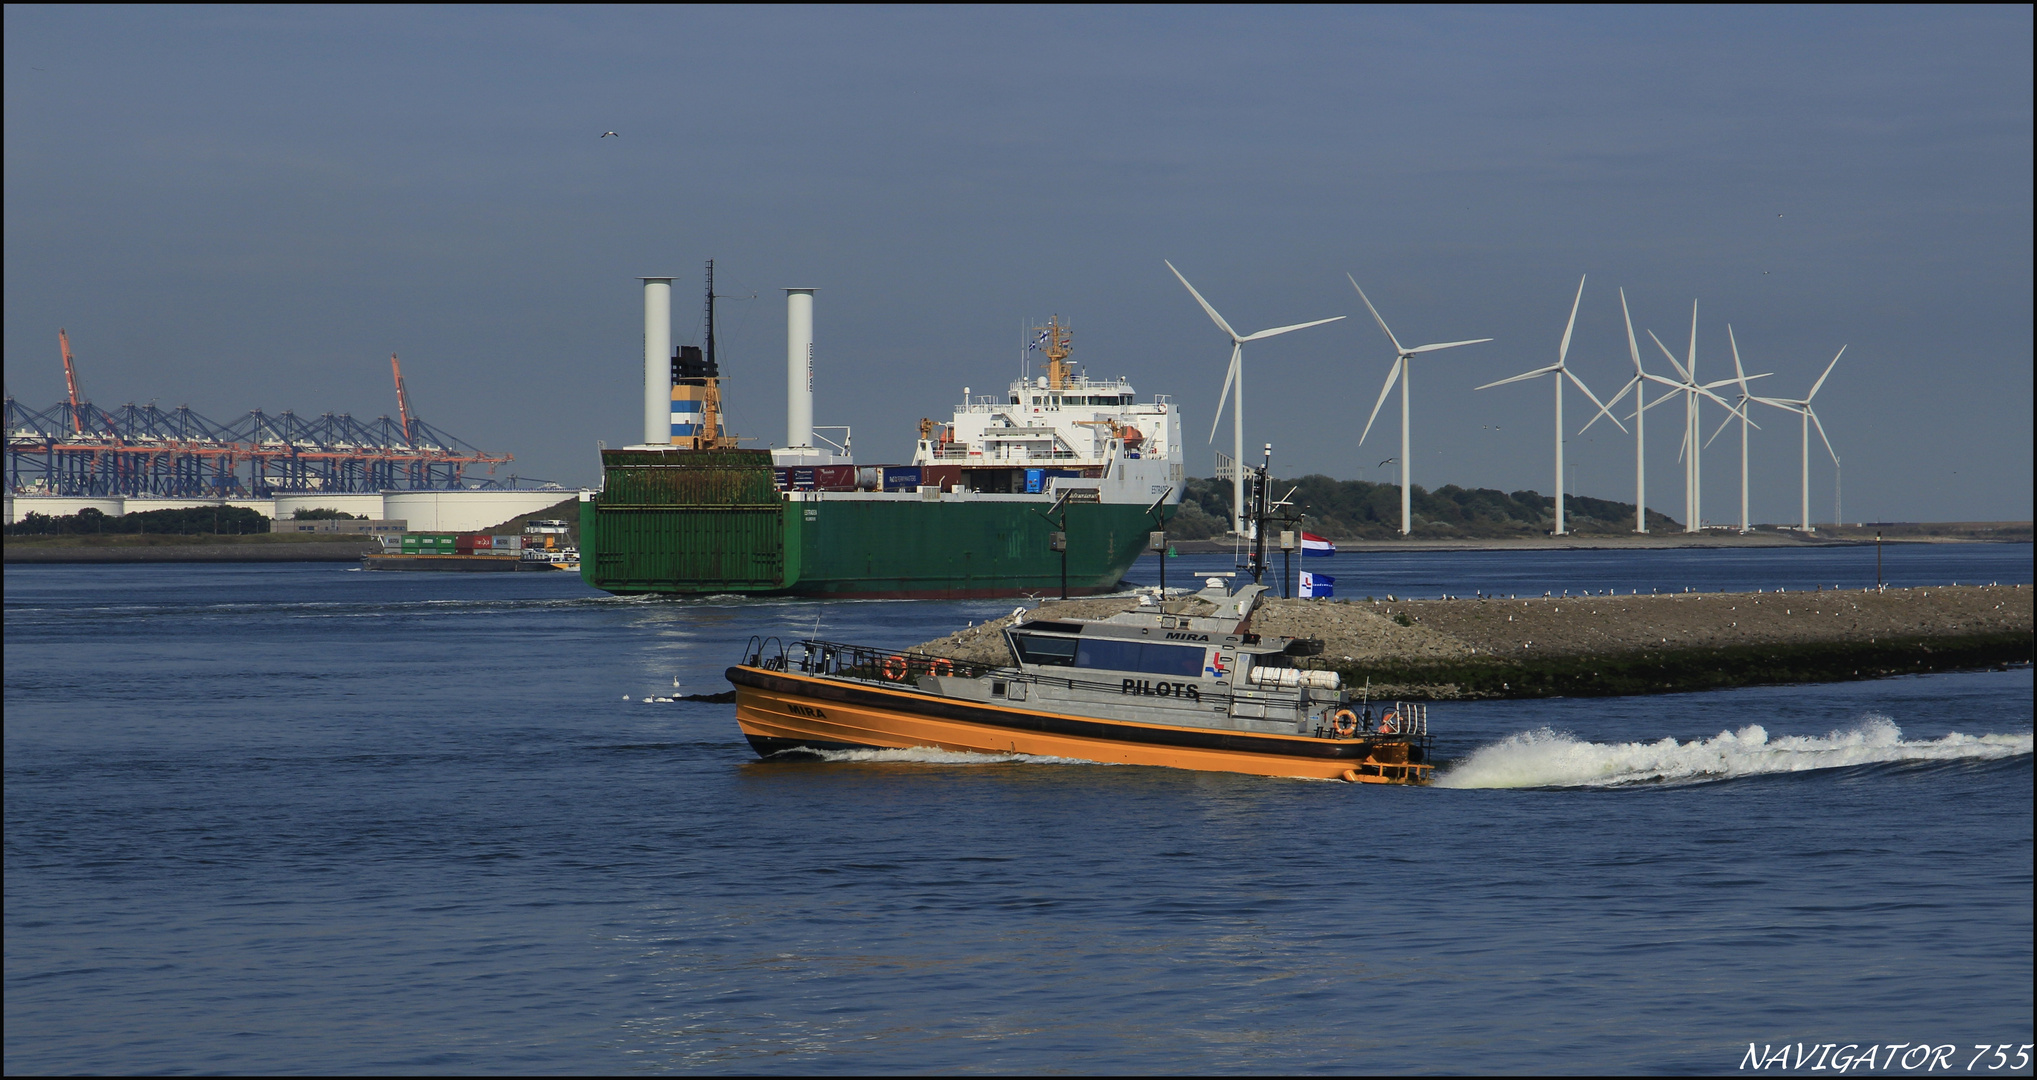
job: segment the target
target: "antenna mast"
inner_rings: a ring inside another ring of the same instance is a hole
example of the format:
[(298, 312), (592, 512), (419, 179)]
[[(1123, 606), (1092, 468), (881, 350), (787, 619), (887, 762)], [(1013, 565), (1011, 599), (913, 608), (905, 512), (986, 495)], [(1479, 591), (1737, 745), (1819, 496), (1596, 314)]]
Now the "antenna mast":
[(706, 285), (705, 312), (704, 359), (708, 372), (717, 374), (714, 320), (716, 295), (714, 291), (714, 260), (710, 259), (706, 261), (705, 276)]
[(59, 336), (61, 353), (67, 385), (74, 434), (82, 434), (82, 420), (80, 412), (80, 398), (75, 374), (73, 356), (69, 346), (66, 331), (60, 327)]

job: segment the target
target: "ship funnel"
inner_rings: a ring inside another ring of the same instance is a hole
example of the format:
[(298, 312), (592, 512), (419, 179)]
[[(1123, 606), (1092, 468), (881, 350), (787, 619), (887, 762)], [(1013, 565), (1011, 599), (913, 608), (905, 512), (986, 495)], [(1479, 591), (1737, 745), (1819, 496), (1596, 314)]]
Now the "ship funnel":
[(653, 445), (669, 445), (672, 440), (671, 306), (670, 302), (672, 277), (646, 277), (641, 279), (644, 283), (643, 385), (643, 443)]
[(813, 350), (813, 288), (787, 288), (787, 379), (787, 447), (807, 448), (812, 446)]

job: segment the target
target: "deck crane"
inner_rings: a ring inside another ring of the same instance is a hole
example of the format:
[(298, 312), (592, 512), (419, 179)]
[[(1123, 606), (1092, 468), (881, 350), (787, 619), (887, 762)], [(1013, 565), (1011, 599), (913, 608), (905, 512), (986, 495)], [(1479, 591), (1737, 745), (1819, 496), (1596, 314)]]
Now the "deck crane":
[(80, 410), (80, 399), (75, 372), (73, 355), (68, 344), (67, 331), (60, 327), (59, 334), (60, 347), (67, 384), (72, 425), (74, 435), (82, 435), (82, 416)]
[(415, 445), (414, 415), (411, 411), (406, 388), (397, 354), (392, 353), (391, 360), (403, 437), (407, 445)]

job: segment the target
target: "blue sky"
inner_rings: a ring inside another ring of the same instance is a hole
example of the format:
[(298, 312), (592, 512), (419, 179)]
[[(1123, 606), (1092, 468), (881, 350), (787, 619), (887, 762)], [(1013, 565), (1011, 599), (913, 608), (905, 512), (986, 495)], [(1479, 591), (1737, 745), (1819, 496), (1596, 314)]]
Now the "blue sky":
[[(1208, 474), (1207, 436), (1229, 346), (1160, 263), (1169, 258), (1242, 330), (1347, 314), (1347, 321), (1248, 347), (1247, 443), (1274, 442), (1282, 471), (1386, 479), (1375, 463), (1398, 452), (1397, 418), (1354, 445), (1392, 357), (1343, 275), (1355, 274), (1404, 340), (1497, 339), (1436, 357), (1415, 382), (1416, 482), (1550, 490), (1548, 385), (1471, 388), (1552, 361), (1579, 274), (1589, 274), (1570, 364), (1603, 395), (1628, 372), (1615, 287), (1680, 356), (1696, 299), (1702, 377), (1730, 375), (1726, 324), (1774, 393), (1800, 395), (1841, 344), (1850, 348), (1817, 403), (1845, 466), (1846, 519), (2028, 519), (2032, 486), (2031, 16), (2029, 8), (1129, 8), (7, 8), (5, 12), (5, 390), (37, 409), (63, 396), (55, 329), (69, 328), (86, 393), (101, 405), (154, 400), (227, 421), (251, 408), (393, 413), (386, 357), (401, 352), (419, 411), (442, 430), (517, 455), (519, 473), (575, 484), (595, 480), (594, 445), (637, 438), (642, 274), (675, 274), (675, 336), (694, 333), (702, 261), (717, 258), (725, 301), (725, 388), (736, 429), (764, 446), (784, 438), (783, 285), (817, 286), (818, 423), (851, 423), (865, 463), (902, 459), (919, 416), (944, 416), (965, 385), (992, 392), (1015, 375), (1022, 325), (1059, 312), (1076, 326), (1076, 359), (1180, 402), (1197, 437), (1190, 471)], [(1798, 500), (1795, 423), (1756, 413), (1754, 516), (1791, 520)], [(1603, 427), (1575, 436), (1587, 407), (1571, 397), (1569, 455), (1585, 494), (1631, 498), (1632, 443)], [(1650, 504), (1680, 516), (1679, 415), (1650, 412)], [(1737, 447), (1724, 437), (1705, 456), (1707, 518), (1726, 521), (1737, 505)], [(1829, 518), (1834, 475), (1821, 450), (1813, 465), (1814, 515)]]

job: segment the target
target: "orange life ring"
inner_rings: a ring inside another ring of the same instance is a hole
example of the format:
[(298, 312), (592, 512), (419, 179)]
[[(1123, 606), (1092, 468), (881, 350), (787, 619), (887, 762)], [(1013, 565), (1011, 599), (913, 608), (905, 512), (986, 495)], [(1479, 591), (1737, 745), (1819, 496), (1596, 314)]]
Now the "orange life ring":
[(1340, 709), (1333, 715), (1333, 727), (1337, 735), (1341, 737), (1348, 737), (1356, 733), (1358, 729), (1358, 719), (1355, 713), (1348, 709)]
[(952, 664), (946, 659), (935, 659), (929, 663), (929, 674), (937, 676), (949, 676), (952, 672)]
[(882, 673), (886, 679), (894, 681), (902, 681), (908, 673), (908, 664), (904, 657), (897, 655), (892, 655), (883, 662)]
[(1377, 729), (1378, 733), (1399, 733), (1399, 718), (1396, 712), (1389, 711), (1382, 715)]

